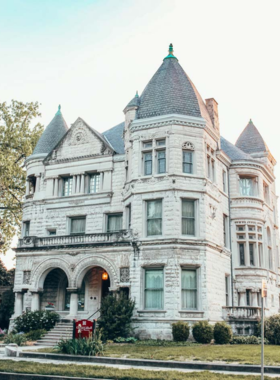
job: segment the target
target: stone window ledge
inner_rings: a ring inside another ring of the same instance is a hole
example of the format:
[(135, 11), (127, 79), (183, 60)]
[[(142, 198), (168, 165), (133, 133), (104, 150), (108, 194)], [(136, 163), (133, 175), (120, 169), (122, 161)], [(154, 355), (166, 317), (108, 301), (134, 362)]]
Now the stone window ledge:
[(164, 310), (160, 310), (156, 309), (157, 310), (148, 309), (150, 310), (137, 310), (138, 313), (165, 313), (168, 311)]
[(204, 316), (204, 312), (203, 311), (193, 310), (180, 310), (179, 313), (181, 316), (182, 317), (187, 317), (198, 318), (202, 318)]

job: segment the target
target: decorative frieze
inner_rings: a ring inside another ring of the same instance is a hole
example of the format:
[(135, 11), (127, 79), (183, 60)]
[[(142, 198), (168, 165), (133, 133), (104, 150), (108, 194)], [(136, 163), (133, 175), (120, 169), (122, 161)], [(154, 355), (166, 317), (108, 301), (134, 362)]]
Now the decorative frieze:
[(120, 282), (123, 283), (128, 283), (130, 280), (130, 268), (128, 267), (122, 267), (124, 268), (120, 268)]

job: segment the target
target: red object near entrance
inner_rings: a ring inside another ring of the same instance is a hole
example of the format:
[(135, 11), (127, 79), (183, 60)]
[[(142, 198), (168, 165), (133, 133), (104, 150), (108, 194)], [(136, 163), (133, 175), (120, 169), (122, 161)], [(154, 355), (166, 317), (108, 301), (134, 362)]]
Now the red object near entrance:
[(81, 338), (89, 338), (93, 333), (94, 326), (94, 322), (84, 319), (86, 320), (80, 320), (75, 322), (75, 337), (76, 339)]

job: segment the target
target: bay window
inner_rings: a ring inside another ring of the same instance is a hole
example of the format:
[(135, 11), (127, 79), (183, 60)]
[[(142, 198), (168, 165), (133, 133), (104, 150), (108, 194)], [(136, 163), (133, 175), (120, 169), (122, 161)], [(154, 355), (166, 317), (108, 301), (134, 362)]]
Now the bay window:
[(247, 196), (253, 196), (257, 195), (257, 183), (256, 178), (248, 177), (240, 177), (239, 179), (240, 195)]
[(182, 269), (181, 279), (182, 287), (182, 309), (193, 310), (197, 309), (197, 270), (195, 269)]
[(148, 201), (146, 202), (147, 212), (147, 236), (162, 235), (162, 200), (154, 200), (152, 201)]
[(159, 310), (163, 309), (164, 303), (164, 281), (163, 268), (145, 269), (145, 296), (144, 294), (145, 309), (152, 309)]

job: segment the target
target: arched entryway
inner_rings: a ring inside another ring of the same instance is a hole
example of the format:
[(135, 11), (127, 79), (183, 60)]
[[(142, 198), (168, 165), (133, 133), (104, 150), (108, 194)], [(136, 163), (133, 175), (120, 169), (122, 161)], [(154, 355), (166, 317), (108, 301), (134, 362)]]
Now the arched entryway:
[(67, 291), (68, 285), (68, 279), (64, 271), (60, 268), (56, 268), (49, 271), (46, 276), (43, 285), (43, 290), (40, 299), (40, 309), (44, 310), (52, 304), (55, 311), (66, 311), (70, 310), (70, 295)]

